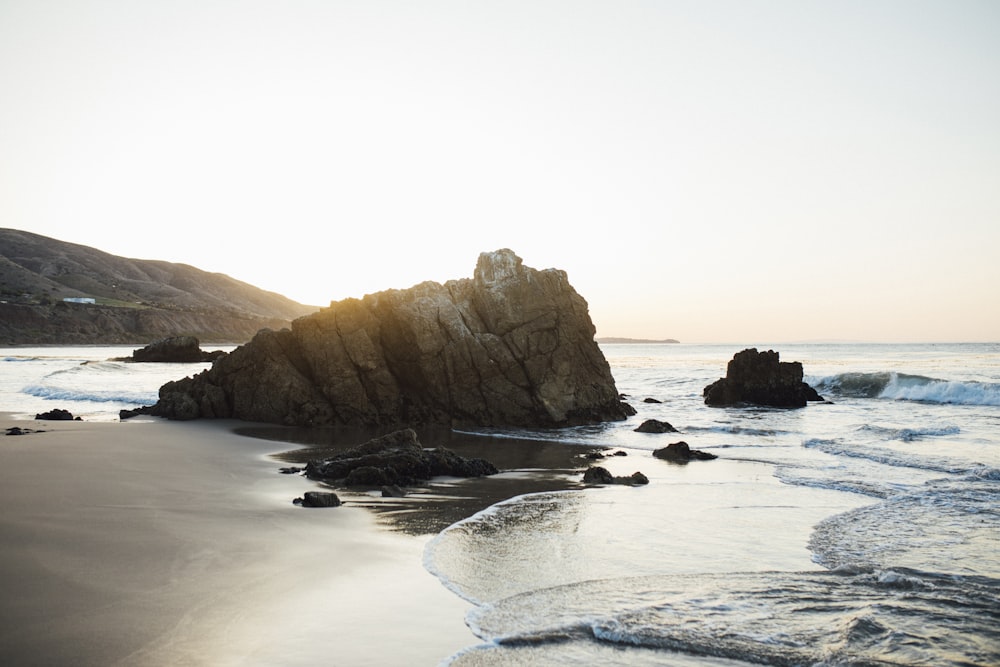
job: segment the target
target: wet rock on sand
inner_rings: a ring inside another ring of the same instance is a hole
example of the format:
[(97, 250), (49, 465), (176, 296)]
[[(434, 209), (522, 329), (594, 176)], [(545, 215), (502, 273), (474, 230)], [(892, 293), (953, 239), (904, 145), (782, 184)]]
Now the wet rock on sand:
[(70, 412), (68, 410), (56, 408), (47, 412), (35, 414), (35, 420), (49, 420), (60, 421), (71, 420), (82, 421), (81, 417), (76, 417)]
[(674, 442), (661, 449), (654, 450), (653, 455), (654, 457), (673, 462), (680, 462), (684, 463), (694, 460), (712, 460), (718, 458), (716, 455), (699, 450), (693, 449), (685, 441)]
[(329, 492), (309, 491), (303, 494), (303, 497), (294, 499), (293, 503), (305, 507), (339, 507), (342, 503), (336, 493)]
[(645, 433), (658, 433), (677, 432), (677, 429), (667, 422), (653, 419), (646, 420), (638, 427), (633, 431)]
[(483, 459), (462, 457), (443, 447), (424, 449), (412, 429), (402, 429), (374, 439), (329, 458), (307, 462), (304, 473), (311, 479), (348, 485), (375, 488), (416, 485), (439, 476), (466, 477), (478, 477), (492, 475), (500, 472), (493, 464)]
[(598, 466), (592, 466), (585, 471), (583, 478), (584, 484), (606, 484), (637, 485), (644, 485), (649, 483), (649, 479), (642, 473), (638, 471), (629, 476), (615, 476), (605, 468)]

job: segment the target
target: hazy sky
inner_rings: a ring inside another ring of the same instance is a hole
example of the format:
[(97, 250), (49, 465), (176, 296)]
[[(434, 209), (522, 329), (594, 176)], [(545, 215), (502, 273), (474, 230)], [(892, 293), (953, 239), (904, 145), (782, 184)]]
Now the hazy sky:
[(534, 268), (561, 267), (587, 301), (599, 335), (749, 343), (823, 339), (895, 341), (998, 341), (1000, 325), (1000, 2), (985, 1), (565, 1), (184, 1), (0, 0), (0, 223), (129, 257), (184, 262), (313, 304), (421, 282), (471, 277), (479, 252), (509, 246)]

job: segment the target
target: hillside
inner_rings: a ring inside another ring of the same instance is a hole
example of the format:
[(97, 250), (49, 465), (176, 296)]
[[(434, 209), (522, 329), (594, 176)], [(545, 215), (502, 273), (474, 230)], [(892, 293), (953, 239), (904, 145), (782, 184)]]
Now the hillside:
[[(184, 264), (119, 257), (99, 250), (13, 229), (0, 229), (0, 344), (81, 344), (144, 343), (168, 336), (187, 334), (206, 342), (243, 343), (261, 328), (283, 328), (294, 318), (316, 311), (318, 307), (302, 305), (274, 292), (265, 291), (220, 273), (212, 273)], [(90, 298), (95, 303), (68, 303), (65, 298)]]

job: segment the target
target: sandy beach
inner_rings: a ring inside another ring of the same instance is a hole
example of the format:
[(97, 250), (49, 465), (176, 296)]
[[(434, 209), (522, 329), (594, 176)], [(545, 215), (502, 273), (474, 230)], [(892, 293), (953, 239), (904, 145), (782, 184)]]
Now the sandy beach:
[(61, 422), (17, 421), (6, 415), (0, 417), (2, 432), (13, 426), (44, 432), (0, 436), (0, 643), (0, 663), (12, 665), (433, 665), (477, 641), (463, 622), (469, 607), (423, 568), (421, 558), (427, 539), (380, 527), (373, 514), (360, 507), (304, 510), (290, 501), (315, 485), (301, 477), (277, 473), (281, 464), (269, 455), (288, 446), (233, 434), (234, 422), (198, 421)]

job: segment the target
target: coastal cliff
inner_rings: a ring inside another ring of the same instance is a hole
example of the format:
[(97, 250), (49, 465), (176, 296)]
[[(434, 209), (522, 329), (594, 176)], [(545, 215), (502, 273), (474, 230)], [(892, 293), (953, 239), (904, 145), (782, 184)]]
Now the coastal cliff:
[(142, 412), (175, 419), (228, 418), (295, 425), (354, 425), (377, 426), (428, 424), (463, 425), (559, 426), (623, 419), (633, 411), (620, 400), (608, 364), (594, 339), (595, 331), (585, 300), (571, 287), (564, 271), (527, 268), (510, 249), (480, 254), (473, 277), (444, 283), (425, 282), (404, 290), (390, 290), (333, 303), (322, 311), (295, 320), (289, 330), (259, 332), (253, 339), (197, 376), (161, 386), (158, 402)]

